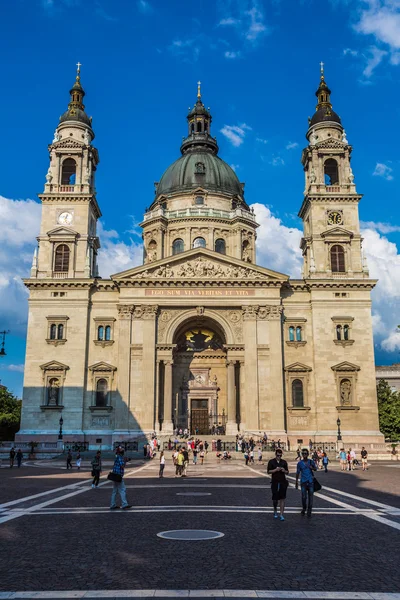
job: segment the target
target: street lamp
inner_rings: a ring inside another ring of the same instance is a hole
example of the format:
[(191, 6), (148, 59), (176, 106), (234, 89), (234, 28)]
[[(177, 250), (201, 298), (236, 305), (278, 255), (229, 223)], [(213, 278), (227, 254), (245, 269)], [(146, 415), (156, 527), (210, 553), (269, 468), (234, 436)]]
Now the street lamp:
[(4, 330), (0, 332), (0, 336), (2, 337), (0, 353), (0, 356), (6, 356), (5, 347), (4, 349), (5, 343), (5, 336), (11, 331), (7, 330)]
[(60, 426), (58, 438), (60, 440), (64, 439), (63, 438), (63, 430), (62, 432), (63, 421), (62, 414), (59, 420), (59, 424)]
[(339, 417), (338, 416), (337, 423), (337, 429), (338, 427), (337, 434), (337, 442), (342, 441), (341, 431), (340, 428), (341, 422)]

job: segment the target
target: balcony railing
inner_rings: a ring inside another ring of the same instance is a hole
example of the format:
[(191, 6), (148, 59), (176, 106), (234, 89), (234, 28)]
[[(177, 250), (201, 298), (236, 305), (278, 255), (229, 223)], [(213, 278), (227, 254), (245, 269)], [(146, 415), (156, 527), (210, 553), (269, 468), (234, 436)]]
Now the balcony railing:
[(53, 278), (56, 279), (64, 279), (68, 278), (68, 272), (54, 271), (53, 274)]
[(326, 192), (329, 193), (339, 193), (341, 190), (340, 186), (333, 185), (329, 186), (327, 184), (326, 188)]
[(251, 212), (239, 208), (230, 211), (224, 210), (220, 210), (212, 208), (189, 207), (185, 209), (169, 211), (161, 208), (155, 209), (157, 210), (147, 212), (144, 216), (144, 221), (150, 220), (150, 219), (162, 216), (168, 219), (175, 219), (193, 217), (221, 218), (231, 220), (235, 218), (240, 217), (253, 221), (255, 221), (255, 215)]

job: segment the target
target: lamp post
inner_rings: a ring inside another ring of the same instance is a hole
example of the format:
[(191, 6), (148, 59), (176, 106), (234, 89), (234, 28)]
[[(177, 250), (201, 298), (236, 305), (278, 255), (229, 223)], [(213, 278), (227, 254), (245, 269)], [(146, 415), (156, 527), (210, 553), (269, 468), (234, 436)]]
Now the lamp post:
[(63, 421), (62, 414), (59, 420), (60, 429), (59, 430), (58, 440), (62, 441), (63, 439), (63, 430), (62, 432)]
[(1, 356), (6, 356), (5, 347), (5, 338), (8, 333), (10, 333), (10, 331), (8, 330), (2, 330), (4, 331), (0, 331), (1, 341), (0, 357)]
[(337, 423), (337, 451), (341, 450), (340, 449), (340, 444), (338, 443), (342, 441), (341, 431), (340, 428), (341, 422), (339, 417), (338, 416)]

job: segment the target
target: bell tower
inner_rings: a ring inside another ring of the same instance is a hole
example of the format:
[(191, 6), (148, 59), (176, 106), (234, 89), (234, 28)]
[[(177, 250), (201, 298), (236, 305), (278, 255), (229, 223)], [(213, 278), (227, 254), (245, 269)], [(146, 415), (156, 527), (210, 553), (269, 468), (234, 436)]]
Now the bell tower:
[(306, 134), (308, 145), (303, 151), (302, 159), (305, 175), (305, 184), (304, 199), (299, 214), (304, 224), (304, 236), (301, 242), (304, 262), (303, 267), (303, 278), (364, 278), (369, 276), (365, 259), (362, 252), (362, 239), (360, 233), (358, 204), (362, 196), (357, 193), (354, 177), (350, 163), (352, 148), (349, 143), (339, 115), (333, 111), (330, 97), (331, 92), (325, 80), (323, 63), (321, 63), (320, 83), (316, 92), (317, 100), (316, 111), (309, 121), (309, 128)]
[(30, 278), (68, 279), (73, 278), (92, 278), (98, 276), (97, 267), (97, 252), (100, 246), (97, 234), (97, 221), (101, 214), (96, 200), (95, 175), (99, 159), (97, 150), (92, 144), (95, 136), (92, 126), (92, 118), (87, 116), (83, 102), (85, 94), (80, 79), (80, 63), (78, 63), (75, 82), (70, 91), (70, 100), (67, 111), (61, 115), (52, 143), (48, 146), (50, 162), (43, 193), (39, 195), (42, 205), (41, 229), (38, 238), (38, 253), (35, 249)]

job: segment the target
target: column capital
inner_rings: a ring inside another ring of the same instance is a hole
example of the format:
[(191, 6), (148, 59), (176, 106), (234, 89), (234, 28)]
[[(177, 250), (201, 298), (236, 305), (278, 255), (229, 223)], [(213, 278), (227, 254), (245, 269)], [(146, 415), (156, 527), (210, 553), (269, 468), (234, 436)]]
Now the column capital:
[(269, 305), (265, 306), (259, 306), (257, 313), (257, 318), (261, 320), (280, 320), (283, 309), (282, 305)]
[(226, 365), (229, 369), (229, 367), (234, 367), (236, 362), (237, 362), (237, 361), (229, 359), (227, 359), (226, 364)]
[(243, 319), (246, 320), (255, 320), (257, 317), (257, 315), (259, 307), (258, 305), (246, 305), (242, 306), (242, 311)]
[(127, 320), (131, 320), (134, 309), (134, 305), (126, 304), (119, 304), (121, 305), (117, 305), (118, 315), (121, 320), (125, 319)]

